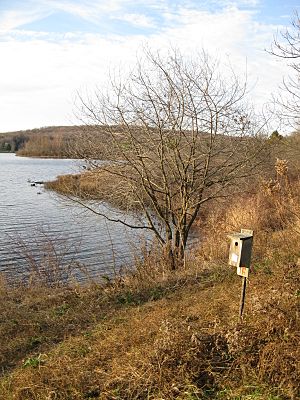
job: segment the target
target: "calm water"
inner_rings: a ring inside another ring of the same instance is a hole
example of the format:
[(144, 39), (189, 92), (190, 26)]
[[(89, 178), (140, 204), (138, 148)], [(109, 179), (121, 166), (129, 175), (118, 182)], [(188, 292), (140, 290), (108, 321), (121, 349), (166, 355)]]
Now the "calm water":
[[(31, 181), (45, 181), (54, 179), (58, 175), (78, 172), (80, 168), (80, 161), (48, 159), (37, 159), (18, 157), (12, 154), (0, 154), (0, 271), (22, 273), (31, 265), (36, 265), (48, 257), (54, 258), (66, 264), (76, 260), (84, 264), (91, 275), (95, 276), (108, 275), (112, 273), (113, 269), (130, 263), (132, 250), (139, 247), (140, 232), (126, 228), (119, 224), (107, 221), (90, 213), (75, 205), (66, 204), (54, 194), (44, 189), (42, 185), (31, 186)], [(132, 217), (128, 216), (127, 221), (132, 221)], [(113, 214), (113, 209), (107, 211)]]

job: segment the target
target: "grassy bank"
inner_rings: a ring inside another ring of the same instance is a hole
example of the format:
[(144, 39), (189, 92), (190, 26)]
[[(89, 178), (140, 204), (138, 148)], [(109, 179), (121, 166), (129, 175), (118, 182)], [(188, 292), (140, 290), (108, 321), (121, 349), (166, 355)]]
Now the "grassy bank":
[[(71, 174), (58, 176), (56, 180), (46, 183), (45, 187), (58, 193), (67, 196), (73, 196), (85, 200), (98, 200), (106, 202), (117, 208), (124, 210), (132, 209), (136, 209), (137, 205), (133, 203), (130, 197), (133, 189), (129, 184), (128, 181), (123, 180), (117, 173), (117, 168), (116, 170), (116, 174), (107, 171), (103, 168), (99, 167), (92, 170), (83, 172), (79, 174)], [(111, 172), (115, 170), (110, 167)], [(122, 188), (122, 191), (120, 195), (120, 188)], [(125, 166), (123, 169), (129, 168)], [(117, 191), (118, 195), (115, 194)]]
[[(187, 262), (186, 268), (171, 273), (161, 258), (152, 255), (137, 263), (135, 270), (108, 282), (91, 282), (83, 286), (73, 284), (51, 287), (33, 280), (26, 286), (11, 288), (3, 279), (0, 290), (1, 308), (0, 363), (1, 367), (0, 398), (9, 400), (50, 399), (161, 399), (191, 400), (196, 399), (298, 399), (300, 395), (300, 316), (300, 243), (300, 181), (294, 177), (291, 182), (286, 173), (278, 171), (276, 179), (261, 183), (257, 194), (242, 196), (226, 204), (216, 204), (206, 219), (202, 231), (204, 239)], [(243, 323), (238, 322), (238, 313), (241, 278), (227, 265), (228, 245), (227, 232), (249, 226), (255, 230), (255, 238), (251, 274), (249, 282)]]
[(252, 274), (249, 287), (244, 324), (237, 324), (240, 278), (221, 269), (194, 273), (172, 282), (158, 282), (148, 287), (148, 291), (135, 289), (126, 281), (119, 286), (105, 288), (98, 285), (89, 287), (48, 290), (40, 288), (10, 291), (2, 287), (1, 293), (2, 309), (1, 359), (2, 375), (0, 387), (0, 398), (5, 399), (150, 399), (195, 399), (210, 398), (233, 399), (296, 399), (299, 395), (299, 289), (299, 267), (291, 265), (272, 266), (272, 270), (265, 268)]

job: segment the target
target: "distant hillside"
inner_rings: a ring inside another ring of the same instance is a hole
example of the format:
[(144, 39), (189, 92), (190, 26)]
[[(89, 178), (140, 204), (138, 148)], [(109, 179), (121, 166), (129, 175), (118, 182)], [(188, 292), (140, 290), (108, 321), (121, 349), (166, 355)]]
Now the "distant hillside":
[[(18, 156), (39, 157), (66, 158), (85, 158), (96, 159), (100, 157), (105, 158), (103, 143), (109, 148), (107, 141), (110, 140), (110, 135), (107, 135), (107, 131), (120, 133), (119, 138), (122, 139), (122, 126), (110, 126), (108, 130), (106, 126), (83, 126), (52, 126), (12, 132), (4, 132), (0, 133), (0, 152), (15, 152)], [(299, 153), (300, 134), (298, 131), (284, 137), (274, 132), (270, 137), (270, 142), (276, 154), (281, 157), (284, 152), (289, 159), (293, 153), (293, 165), (298, 164), (300, 159)], [(140, 132), (142, 138), (143, 134), (142, 129)], [(141, 129), (136, 127), (137, 130)]]
[(0, 133), (0, 152), (15, 152), (19, 150), (29, 138), (28, 136), (23, 133), (23, 131), (19, 131), (19, 132)]
[[(107, 131), (108, 126), (84, 125), (81, 126), (57, 126), (38, 128), (30, 130), (26, 130), (11, 132), (0, 133), (0, 152), (15, 152), (18, 156), (39, 157), (64, 158), (99, 158), (99, 149), (103, 150), (102, 143), (108, 140), (108, 135), (104, 133)], [(118, 126), (110, 126), (108, 131), (122, 132), (122, 127)]]
[(0, 133), (0, 152), (15, 152), (19, 155), (37, 157), (68, 157), (70, 152), (69, 150), (71, 142), (73, 142), (83, 129), (83, 127), (73, 126), (54, 126), (50, 127), (47, 127), (11, 132)]

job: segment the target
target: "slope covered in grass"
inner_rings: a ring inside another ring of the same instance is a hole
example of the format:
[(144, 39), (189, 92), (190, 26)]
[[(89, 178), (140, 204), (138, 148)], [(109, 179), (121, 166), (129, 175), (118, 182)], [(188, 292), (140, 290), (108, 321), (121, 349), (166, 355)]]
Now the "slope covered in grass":
[[(79, 399), (109, 399), (113, 400), (164, 399), (262, 399), (267, 400), (300, 398), (300, 228), (300, 180), (288, 176), (286, 164), (282, 161), (277, 163), (277, 171), (272, 180), (262, 182), (255, 193), (238, 196), (232, 201), (214, 205), (203, 218), (201, 243), (188, 258), (185, 267), (170, 272), (163, 259), (152, 254), (137, 263), (135, 269), (104, 284), (93, 282), (85, 286), (74, 285), (50, 287), (33, 279), (30, 285), (11, 288), (3, 281), (0, 292), (1, 304), (0, 364), (1, 368), (0, 399), (6, 400)], [(243, 321), (239, 321), (238, 314), (241, 279), (232, 268), (227, 265), (228, 249), (227, 232), (242, 228), (254, 228), (255, 233), (251, 272), (248, 284), (246, 304)]]
[(252, 273), (248, 288), (246, 309), (243, 324), (238, 322), (240, 278), (226, 270), (195, 272), (184, 279), (182, 274), (173, 284), (158, 283), (146, 294), (137, 290), (129, 283), (113, 289), (96, 286), (87, 288), (59, 289), (50, 293), (45, 290), (32, 289), (17, 295), (2, 291), (1, 365), (3, 370), (0, 389), (0, 399), (84, 399), (88, 398), (109, 399), (164, 399), (231, 398), (298, 399), (300, 386), (299, 345), (299, 268), (296, 264), (280, 265), (272, 264), (269, 269), (264, 265), (257, 266), (257, 271)]

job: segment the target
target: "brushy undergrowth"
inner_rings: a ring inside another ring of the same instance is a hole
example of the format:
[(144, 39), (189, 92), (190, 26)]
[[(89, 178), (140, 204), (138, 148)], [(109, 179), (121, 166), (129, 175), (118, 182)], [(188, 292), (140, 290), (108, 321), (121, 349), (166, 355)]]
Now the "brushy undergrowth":
[[(300, 180), (289, 181), (285, 163), (281, 161), (277, 164), (277, 172), (272, 181), (262, 182), (259, 191), (247, 198), (239, 197), (225, 207), (216, 207), (206, 216), (202, 242), (187, 261), (185, 268), (171, 273), (162, 259), (155, 255), (145, 256), (143, 262), (137, 260), (136, 269), (114, 279), (80, 286), (48, 287), (43, 283), (11, 288), (3, 279), (0, 286), (1, 309), (0, 314), (0, 363), (1, 369), (0, 400), (84, 399), (139, 400), (145, 399), (162, 400), (229, 399), (260, 400), (300, 399), (300, 241), (299, 216)], [(238, 320), (239, 298), (241, 280), (227, 264), (228, 240), (225, 233), (242, 227), (255, 229), (252, 269), (248, 285), (245, 313), (242, 323)]]
[[(110, 289), (99, 288), (57, 289), (56, 293), (36, 290), (11, 298), (12, 308), (2, 316), (1, 348), (2, 378), (0, 388), (0, 398), (11, 399), (192, 399), (212, 398), (233, 399), (259, 398), (264, 399), (297, 399), (299, 395), (300, 354), (299, 341), (299, 265), (289, 265), (283, 268), (273, 264), (271, 274), (263, 269), (252, 274), (248, 289), (245, 317), (242, 324), (238, 323), (238, 306), (240, 286), (239, 278), (220, 270), (219, 280), (215, 280), (207, 273), (184, 282), (179, 280), (176, 288), (157, 289), (148, 298), (128, 287)], [(2, 292), (1, 297), (5, 300), (6, 295)]]
[[(73, 174), (58, 176), (54, 181), (48, 182), (44, 185), (47, 189), (52, 190), (67, 197), (77, 197), (86, 200), (99, 200), (108, 203), (112, 206), (124, 210), (136, 210), (137, 206), (136, 204), (128, 208), (128, 203), (125, 198), (130, 197), (131, 188), (126, 181), (121, 179), (116, 175), (111, 172), (109, 172), (104, 168), (99, 167), (92, 170), (86, 171), (79, 174)], [(124, 191), (122, 195), (116, 196), (116, 192), (121, 186)]]

